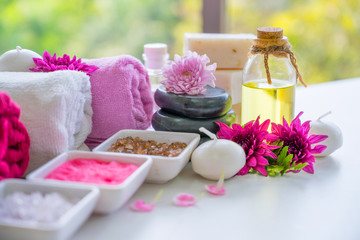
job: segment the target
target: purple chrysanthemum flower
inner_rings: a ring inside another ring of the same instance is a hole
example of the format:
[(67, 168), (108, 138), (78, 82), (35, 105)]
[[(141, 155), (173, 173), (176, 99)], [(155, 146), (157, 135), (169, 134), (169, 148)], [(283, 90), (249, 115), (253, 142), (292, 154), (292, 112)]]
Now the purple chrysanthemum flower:
[(162, 76), (166, 79), (161, 82), (165, 87), (167, 92), (171, 92), (177, 94), (183, 94), (194, 95), (201, 94), (205, 93), (206, 89), (204, 87), (208, 85), (215, 88), (215, 77), (213, 73), (216, 69), (216, 63), (206, 66), (210, 61), (206, 54), (201, 56), (195, 52), (189, 51), (187, 55), (181, 57), (175, 54), (174, 61), (168, 61), (162, 69), (163, 73)]
[(244, 175), (248, 173), (250, 169), (256, 170), (264, 176), (268, 176), (265, 166), (269, 164), (268, 160), (264, 157), (270, 157), (277, 160), (277, 155), (270, 150), (279, 148), (278, 146), (268, 145), (266, 141), (269, 136), (268, 129), (270, 123), (269, 119), (265, 121), (261, 124), (259, 122), (259, 116), (255, 121), (251, 121), (247, 123), (243, 127), (239, 124), (233, 124), (231, 128), (225, 124), (217, 121), (217, 123), (221, 129), (216, 133), (220, 139), (227, 139), (233, 141), (238, 144), (244, 149), (246, 156), (246, 163), (244, 167), (238, 172), (238, 175)]
[[(296, 165), (300, 163), (308, 163), (308, 165), (303, 168), (304, 171), (310, 173), (314, 174), (314, 170), (313, 163), (315, 162), (315, 158), (312, 154), (317, 154), (322, 152), (326, 149), (326, 145), (318, 145), (313, 148), (310, 146), (313, 144), (318, 143), (324, 140), (329, 136), (325, 135), (312, 135), (308, 136), (310, 128), (310, 121), (307, 121), (301, 124), (300, 117), (303, 113), (301, 111), (291, 123), (290, 127), (284, 117), (283, 120), (283, 124), (278, 124), (272, 123), (271, 132), (269, 139), (272, 143), (278, 140), (283, 143), (283, 146), (288, 146), (288, 154), (293, 154), (292, 162), (296, 162)], [(299, 172), (299, 170), (293, 172)]]
[(63, 57), (56, 58), (56, 52), (53, 57), (46, 51), (44, 51), (42, 60), (41, 58), (33, 58), (34, 63), (36, 64), (36, 68), (30, 68), (29, 70), (36, 72), (50, 72), (60, 70), (73, 70), (85, 72), (89, 77), (92, 73), (98, 69), (98, 67), (93, 65), (88, 65), (84, 63), (81, 62), (81, 58), (77, 59), (75, 55), (71, 60), (68, 55), (64, 54)]

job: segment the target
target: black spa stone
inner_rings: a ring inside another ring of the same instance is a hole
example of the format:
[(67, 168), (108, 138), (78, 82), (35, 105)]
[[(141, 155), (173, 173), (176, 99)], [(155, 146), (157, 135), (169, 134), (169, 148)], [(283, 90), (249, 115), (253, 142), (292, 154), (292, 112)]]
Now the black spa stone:
[(161, 109), (153, 114), (152, 121), (152, 125), (155, 130), (162, 131), (185, 132), (196, 133), (200, 133), (201, 136), (204, 136), (204, 134), (198, 131), (200, 127), (204, 127), (215, 134), (219, 129), (218, 125), (214, 123), (218, 121), (225, 123), (230, 126), (236, 121), (236, 115), (232, 108), (229, 112), (222, 116), (214, 118), (188, 118), (172, 114)]
[(207, 91), (203, 94), (197, 95), (180, 95), (166, 92), (165, 87), (161, 86), (155, 91), (154, 97), (156, 104), (161, 108), (167, 112), (186, 117), (193, 118), (212, 118), (222, 116), (227, 113), (230, 109), (232, 104), (232, 99), (228, 92), (223, 89), (217, 87), (213, 88), (208, 86), (205, 87)]

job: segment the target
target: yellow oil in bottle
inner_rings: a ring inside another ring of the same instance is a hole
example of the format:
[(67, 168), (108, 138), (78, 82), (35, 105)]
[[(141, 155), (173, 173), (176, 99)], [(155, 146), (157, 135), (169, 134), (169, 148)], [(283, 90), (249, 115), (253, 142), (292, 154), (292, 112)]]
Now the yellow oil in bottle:
[(282, 123), (283, 115), (288, 123), (293, 119), (294, 111), (294, 107), (295, 87), (294, 83), (276, 79), (272, 79), (272, 85), (268, 84), (266, 79), (262, 79), (258, 80), (246, 82), (242, 86), (242, 96), (241, 119), (241, 123), (242, 125), (252, 120), (255, 120), (260, 114), (260, 123), (268, 119), (275, 123)]

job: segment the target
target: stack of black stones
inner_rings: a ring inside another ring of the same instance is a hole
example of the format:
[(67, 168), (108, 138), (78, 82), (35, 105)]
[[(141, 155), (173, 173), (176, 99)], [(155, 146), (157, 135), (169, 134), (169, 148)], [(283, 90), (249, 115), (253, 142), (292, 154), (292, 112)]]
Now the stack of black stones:
[(203, 134), (199, 132), (199, 128), (203, 127), (216, 134), (219, 129), (218, 125), (215, 122), (221, 121), (230, 127), (236, 120), (235, 112), (231, 109), (232, 101), (231, 97), (228, 92), (223, 89), (215, 87), (215, 88), (207, 86), (205, 94), (193, 95), (182, 94), (182, 95), (166, 92), (164, 86), (160, 86), (156, 91), (154, 97), (156, 103), (161, 109), (154, 113), (152, 120), (152, 125), (155, 130), (162, 131), (187, 132), (194, 133), (199, 133), (203, 136)]

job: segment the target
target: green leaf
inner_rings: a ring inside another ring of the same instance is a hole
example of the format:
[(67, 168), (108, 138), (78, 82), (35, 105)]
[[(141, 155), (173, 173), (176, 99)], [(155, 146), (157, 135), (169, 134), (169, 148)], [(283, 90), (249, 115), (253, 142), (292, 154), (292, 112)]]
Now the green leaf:
[(288, 146), (284, 147), (283, 147), (279, 155), (278, 154), (277, 162), (280, 166), (281, 165), (285, 163), (285, 158), (288, 150)]
[(272, 150), (274, 154), (279, 155), (282, 149), (283, 144), (283, 140), (281, 143), (278, 139), (277, 141), (271, 144), (272, 145), (276, 146), (280, 146), (280, 148)]
[(273, 165), (272, 168), (273, 170), (279, 172), (283, 170), (283, 166), (275, 165)]
[(294, 154), (290, 154), (286, 156), (284, 160), (284, 164), (290, 167), (292, 161), (293, 155)]
[(277, 160), (273, 158), (270, 157), (266, 157), (267, 161), (268, 159), (269, 165), (273, 165), (277, 163)]
[(273, 171), (269, 171), (268, 174), (269, 176), (274, 177), (279, 175), (279, 173)]
[(266, 166), (266, 169), (269, 175), (272, 176), (276, 176), (280, 174), (283, 169), (283, 166), (279, 165), (270, 165)]
[(256, 171), (255, 171), (252, 167), (249, 171), (249, 173), (254, 174), (258, 172)]
[(281, 158), (284, 158), (286, 155), (288, 150), (288, 146), (284, 146), (286, 147), (283, 147), (279, 156), (281, 156)]
[(301, 170), (309, 164), (307, 163), (301, 163), (297, 164), (294, 168), (294, 170)]
[[(290, 170), (294, 170), (295, 166), (296, 163), (292, 161), (293, 157), (293, 154), (287, 154), (289, 146), (286, 146), (281, 148), (278, 152), (278, 156), (276, 162), (275, 160), (271, 160), (270, 159), (269, 164), (266, 168), (267, 171), (270, 176), (276, 176), (280, 174), (282, 176), (287, 172)], [(283, 142), (282, 142), (278, 144), (283, 144)]]

